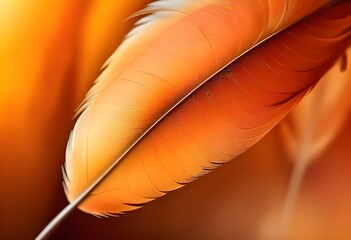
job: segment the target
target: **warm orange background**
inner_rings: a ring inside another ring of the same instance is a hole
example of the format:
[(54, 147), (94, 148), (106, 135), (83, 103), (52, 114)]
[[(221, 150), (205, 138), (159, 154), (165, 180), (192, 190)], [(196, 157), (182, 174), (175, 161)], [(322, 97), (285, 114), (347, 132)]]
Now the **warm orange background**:
[[(146, 5), (147, 0), (132, 1), (100, 0), (82, 1), (9, 0), (0, 2), (0, 106), (1, 220), (0, 239), (32, 239), (67, 203), (62, 186), (61, 166), (63, 162), (67, 139), (73, 124), (72, 118), (74, 111), (97, 76), (103, 63), (122, 40), (125, 33), (131, 28), (133, 21), (122, 22), (127, 16)], [(78, 211), (68, 218), (51, 239), (272, 239), (280, 214), (292, 164), (283, 147), (279, 132), (274, 130), (254, 147), (235, 160), (223, 166), (186, 187), (148, 204), (144, 207), (119, 218), (99, 219)], [(350, 144), (351, 128), (348, 120), (346, 126), (321, 157), (310, 166), (299, 196), (289, 234), (292, 239), (341, 239), (351, 239), (351, 160)]]

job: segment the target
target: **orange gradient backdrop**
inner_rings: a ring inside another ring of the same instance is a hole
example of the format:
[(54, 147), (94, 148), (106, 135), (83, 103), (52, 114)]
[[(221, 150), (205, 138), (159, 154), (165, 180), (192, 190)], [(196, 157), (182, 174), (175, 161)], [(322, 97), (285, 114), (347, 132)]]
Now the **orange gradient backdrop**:
[[(63, 164), (66, 145), (69, 133), (74, 123), (72, 119), (75, 110), (98, 75), (103, 63), (123, 39), (135, 20), (122, 21), (128, 16), (144, 7), (150, 0), (121, 1), (117, 0), (64, 0), (58, 1), (36, 0), (1, 0), (0, 5), (0, 177), (1, 200), (0, 239), (33, 239), (48, 222), (67, 204), (62, 185), (61, 165)], [(254, 147), (235, 160), (191, 184), (120, 218), (101, 219), (76, 211), (55, 233), (51, 239), (234, 239), (270, 239), (279, 218), (292, 166), (289, 158), (282, 145), (279, 133), (275, 129)], [(351, 132), (351, 125), (347, 123), (340, 134), (324, 153), (309, 168), (297, 202), (289, 235), (291, 239), (347, 239), (351, 237), (351, 167), (349, 143)]]

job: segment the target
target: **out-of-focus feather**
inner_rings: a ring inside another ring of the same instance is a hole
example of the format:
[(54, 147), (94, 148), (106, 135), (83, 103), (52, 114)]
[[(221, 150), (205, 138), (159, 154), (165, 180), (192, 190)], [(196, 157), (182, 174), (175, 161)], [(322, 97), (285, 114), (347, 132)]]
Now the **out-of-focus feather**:
[(309, 95), (305, 97), (291, 113), (280, 124), (281, 130), (286, 148), (293, 161), (293, 167), (283, 208), (280, 234), (280, 238), (285, 238), (287, 233), (292, 214), (299, 191), (307, 168), (311, 161), (315, 160), (327, 147), (337, 134), (347, 119), (350, 113), (351, 103), (351, 97), (350, 93), (351, 89), (351, 62), (347, 60), (350, 58), (351, 48), (349, 47), (347, 51), (343, 54), (335, 64), (321, 79), (317, 85)]
[[(350, 4), (345, 2), (324, 11), (281, 33), (234, 61), (258, 43), (290, 25), (323, 5), (327, 1), (180, 1), (164, 0), (151, 5), (146, 11), (155, 13), (141, 20), (141, 24), (129, 36), (108, 62), (108, 66), (90, 92), (83, 106), (67, 147), (65, 180), (67, 197), (71, 201), (84, 198), (85, 194), (91, 193), (79, 207), (83, 211), (102, 216), (133, 210), (140, 204), (150, 201), (199, 177), (219, 164), (230, 160), (250, 147), (272, 128), (328, 69), (349, 44), (350, 32), (348, 28)], [(183, 3), (173, 7), (172, 3)]]
[[(350, 59), (351, 55), (351, 47), (343, 54), (332, 68), (323, 76), (317, 85), (294, 109), (280, 124), (283, 134), (283, 138), (288, 152), (292, 159), (297, 160), (300, 149), (304, 146), (307, 151), (306, 156), (306, 160), (311, 161), (324, 151), (327, 146), (334, 138), (345, 122), (350, 111), (351, 103), (351, 63)], [(303, 139), (306, 138), (306, 133), (311, 135), (308, 147), (303, 144)]]

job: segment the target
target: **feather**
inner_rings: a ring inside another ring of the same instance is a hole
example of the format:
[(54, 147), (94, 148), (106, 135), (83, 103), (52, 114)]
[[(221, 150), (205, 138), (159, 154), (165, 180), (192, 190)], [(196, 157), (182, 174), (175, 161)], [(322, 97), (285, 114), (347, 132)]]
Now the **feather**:
[[(174, 0), (156, 2), (147, 12), (157, 12), (143, 19), (140, 25), (128, 37), (108, 62), (108, 66), (88, 95), (81, 109), (79, 117), (71, 135), (66, 154), (66, 194), (73, 207), (79, 205), (80, 210), (101, 216), (106, 216), (136, 209), (142, 204), (165, 194), (199, 177), (220, 164), (232, 159), (255, 143), (288, 113), (292, 107), (328, 69), (349, 43), (350, 32), (348, 28), (350, 17), (344, 12), (351, 9), (349, 3), (341, 3), (283, 32), (264, 43), (258, 44), (319, 8), (328, 1), (223, 1), (202, 1), (184, 2), (178, 9), (172, 8)], [(337, 11), (342, 12), (331, 19), (330, 14), (334, 16)]]
[[(233, 158), (254, 144), (281, 119), (284, 115), (324, 73), (345, 48), (349, 39), (348, 22), (351, 18), (346, 14), (340, 15), (340, 19), (329, 19), (327, 14), (313, 18), (271, 40), (233, 63), (199, 88), (204, 81), (229, 62), (273, 31), (278, 23), (284, 24), (289, 21), (276, 17), (267, 18), (267, 12), (263, 4), (255, 3), (258, 7), (253, 15), (251, 5), (246, 2), (219, 2), (215, 5), (196, 1), (179, 13), (179, 8), (166, 13), (172, 24), (168, 28), (156, 25), (150, 30), (145, 24), (167, 24), (162, 21), (148, 20), (138, 27), (143, 29), (132, 34), (110, 60), (110, 65), (88, 98), (86, 107), (77, 121), (67, 148), (66, 165), (67, 178), (66, 185), (68, 200), (73, 201), (117, 159), (117, 166), (80, 206), (81, 210), (98, 215), (103, 215), (136, 209), (137, 205), (150, 201), (195, 179), (216, 166)], [(139, 43), (139, 49), (132, 48), (134, 42), (146, 34), (151, 35), (156, 27), (157, 36), (147, 44)], [(248, 24), (238, 37), (233, 26), (239, 27)], [(151, 17), (155, 18), (164, 13), (165, 5), (160, 10)], [(146, 11), (157, 11), (157, 2)], [(262, 18), (261, 25), (255, 23), (253, 17)], [(286, 10), (284, 19), (293, 14)], [(127, 46), (131, 52), (125, 57)], [(323, 31), (317, 30), (322, 23)], [(193, 11), (193, 6), (201, 8)], [(207, 19), (206, 25), (202, 19)], [(236, 6), (225, 5), (230, 3)]]
[(345, 123), (350, 112), (351, 106), (351, 97), (350, 93), (351, 87), (351, 71), (346, 71), (351, 69), (351, 62), (347, 60), (350, 58), (351, 48), (349, 47), (347, 51), (343, 54), (335, 64), (321, 79), (317, 85), (309, 95), (305, 97), (289, 115), (280, 123), (280, 127), (286, 148), (292, 160), (294, 160), (288, 188), (282, 212), (282, 217), (280, 235), (281, 239), (285, 237), (287, 232), (297, 197), (305, 174), (308, 167), (311, 162), (318, 158), (332, 141)]
[(283, 134), (283, 139), (288, 152), (292, 159), (297, 160), (300, 154), (302, 146), (307, 134), (311, 135), (311, 139), (306, 147), (305, 159), (309, 162), (315, 159), (325, 150), (327, 146), (335, 137), (345, 122), (350, 111), (351, 103), (351, 95), (349, 94), (351, 89), (351, 63), (349, 60), (351, 56), (351, 48), (347, 48), (349, 49), (340, 57), (338, 61), (321, 79), (317, 85), (309, 95), (305, 97), (280, 125), (281, 130)]

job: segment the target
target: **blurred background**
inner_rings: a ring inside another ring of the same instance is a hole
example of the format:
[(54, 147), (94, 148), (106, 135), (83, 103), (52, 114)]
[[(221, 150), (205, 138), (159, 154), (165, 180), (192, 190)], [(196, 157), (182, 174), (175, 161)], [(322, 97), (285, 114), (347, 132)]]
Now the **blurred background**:
[[(149, 1), (143, 0), (128, 1), (104, 0), (49, 1), (45, 0), (0, 0), (0, 170), (1, 203), (0, 239), (33, 239), (61, 209), (68, 205), (62, 186), (61, 167), (64, 161), (65, 148), (70, 131), (74, 123), (74, 112), (97, 77), (104, 62), (122, 41), (124, 36), (132, 27), (136, 19), (124, 21), (130, 15), (146, 6)], [(287, 194), (296, 164), (296, 159), (284, 133), (282, 126), (278, 126), (250, 150), (209, 174), (181, 189), (170, 193), (160, 199), (147, 204), (142, 208), (117, 218), (102, 219), (77, 211), (67, 219), (53, 235), (51, 239), (240, 239), (244, 240), (279, 239), (277, 234), (282, 223)], [(351, 153), (350, 146), (351, 132), (350, 97), (345, 96), (351, 91), (349, 84), (341, 88), (345, 91), (335, 94), (344, 97), (336, 100), (332, 109), (341, 113), (336, 128), (327, 143), (313, 155), (313, 159), (306, 164), (296, 198), (292, 207), (284, 239), (301, 240), (325, 239), (344, 240), (351, 239)], [(345, 54), (337, 64), (336, 71), (350, 81), (350, 74), (346, 75), (345, 66), (350, 66)], [(302, 114), (298, 113), (289, 117), (290, 126)]]

